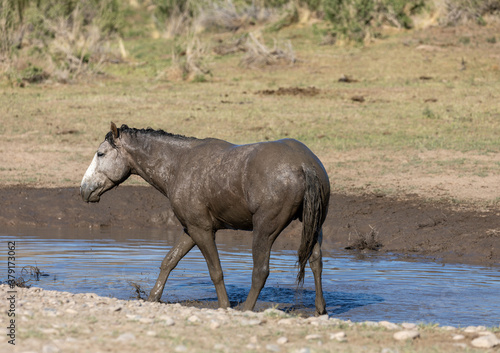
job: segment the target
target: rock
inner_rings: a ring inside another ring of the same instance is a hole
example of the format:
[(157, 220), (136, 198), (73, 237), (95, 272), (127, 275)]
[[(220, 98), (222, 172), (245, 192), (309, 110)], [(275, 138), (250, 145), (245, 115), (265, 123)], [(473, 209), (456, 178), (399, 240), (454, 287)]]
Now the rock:
[(211, 320), (210, 324), (210, 328), (212, 329), (216, 329), (220, 327), (221, 325), (218, 321), (214, 320)]
[(460, 334), (456, 334), (458, 335), (455, 335), (451, 338), (454, 340), (461, 340), (465, 338), (465, 336)]
[(413, 323), (405, 323), (407, 322), (401, 324), (401, 325), (404, 329), (409, 330), (413, 330), (417, 328), (417, 325)]
[(259, 319), (255, 319), (247, 320), (249, 319), (244, 319), (240, 321), (240, 324), (243, 326), (255, 326), (259, 325), (263, 323), (263, 321)]
[(142, 317), (139, 315), (131, 314), (127, 314), (125, 315), (128, 320), (135, 321), (139, 320)]
[(287, 343), (288, 342), (288, 338), (283, 336), (277, 339), (277, 344), (283, 345)]
[(77, 311), (73, 309), (69, 308), (65, 310), (65, 312), (71, 315), (75, 315), (78, 314), (78, 311)]
[(381, 351), (381, 353), (399, 353), (399, 351), (398, 350), (394, 350), (390, 348), (383, 348)]
[(479, 348), (492, 348), (498, 345), (500, 345), (500, 341), (494, 334), (490, 334), (488, 335), (482, 336), (475, 339), (471, 342), (472, 346)]
[(154, 320), (150, 318), (141, 318), (140, 317), (139, 322), (145, 324), (150, 324), (154, 322)]
[(307, 347), (303, 347), (305, 348), (301, 348), (295, 351), (297, 353), (311, 353), (311, 350)]
[(49, 345), (44, 345), (42, 348), (42, 353), (56, 353), (60, 352), (60, 349), (56, 346), (52, 344), (47, 344)]
[(345, 332), (341, 331), (342, 332), (333, 333), (330, 335), (330, 339), (332, 340), (336, 340), (340, 342), (343, 342), (347, 340)]
[(175, 321), (169, 316), (163, 315), (158, 318), (163, 321), (166, 326), (171, 326), (175, 325)]
[(464, 329), (463, 330), (464, 332), (469, 333), (475, 333), (476, 331), (476, 327), (474, 326), (469, 326)]
[(379, 325), (389, 330), (396, 330), (400, 328), (398, 325), (387, 321), (381, 321), (380, 320)]
[(147, 330), (146, 335), (152, 337), (154, 337), (158, 334), (154, 331), (148, 331)]
[(296, 321), (296, 319), (294, 318), (283, 318), (285, 319), (281, 319), (278, 321), (278, 325), (291, 325), (295, 323)]
[(117, 341), (126, 342), (131, 341), (136, 339), (135, 335), (131, 333), (123, 333), (116, 339)]
[(274, 344), (268, 344), (266, 345), (266, 349), (267, 351), (276, 352), (280, 352), (281, 348), (278, 345)]
[(287, 316), (289, 315), (284, 312), (283, 311), (272, 308), (271, 308), (264, 310), (264, 315), (272, 317), (289, 317)]
[(453, 331), (457, 329), (453, 326), (444, 326), (440, 328), (447, 331)]
[(188, 350), (186, 346), (183, 345), (179, 345), (175, 347), (174, 350), (176, 352), (186, 352)]
[(194, 315), (191, 316), (186, 320), (192, 323), (200, 323), (201, 321), (201, 320), (198, 316)]
[(410, 339), (414, 339), (420, 336), (420, 334), (418, 331), (414, 330), (402, 330), (404, 331), (399, 331), (395, 333), (394, 332), (393, 338), (397, 340), (402, 341)]
[(317, 340), (321, 339), (322, 336), (318, 334), (310, 334), (305, 337), (306, 340)]

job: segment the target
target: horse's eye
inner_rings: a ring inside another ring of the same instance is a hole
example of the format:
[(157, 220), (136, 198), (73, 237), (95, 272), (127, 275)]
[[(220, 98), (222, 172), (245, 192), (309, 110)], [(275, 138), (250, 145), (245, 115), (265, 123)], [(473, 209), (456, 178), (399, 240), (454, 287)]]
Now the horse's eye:
[(100, 157), (104, 156), (104, 153), (100, 152), (97, 152), (97, 156)]

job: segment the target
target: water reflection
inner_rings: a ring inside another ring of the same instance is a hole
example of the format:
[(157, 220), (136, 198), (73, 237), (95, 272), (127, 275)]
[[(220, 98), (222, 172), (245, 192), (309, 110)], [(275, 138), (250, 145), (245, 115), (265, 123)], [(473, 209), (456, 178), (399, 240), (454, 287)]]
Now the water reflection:
[[(408, 262), (385, 256), (369, 255), (360, 258), (350, 253), (326, 248), (324, 252), (324, 293), (329, 314), (342, 319), (403, 322), (435, 322), (445, 325), (499, 325), (500, 309), (498, 294), (500, 287), (500, 276), (497, 269), (463, 265), (444, 265), (428, 262)], [(26, 228), (19, 230), (0, 230), (0, 242), (16, 241), (17, 268), (27, 265), (37, 266), (50, 275), (33, 284), (46, 289), (62, 290), (76, 293), (89, 292), (125, 299), (136, 297), (136, 289), (129, 283), (134, 282), (147, 292), (155, 282), (161, 261), (181, 230), (173, 229), (168, 232), (157, 230), (141, 230), (43, 229)], [(264, 309), (271, 306), (313, 314), (315, 293), (312, 273), (308, 269), (304, 286), (298, 289), (295, 284), (298, 241), (282, 236), (275, 244), (271, 258), (271, 274), (260, 296), (257, 309)], [(182, 301), (202, 301), (204, 306), (216, 307), (217, 301), (214, 287), (210, 280), (205, 260), (196, 247), (179, 264), (170, 276), (162, 300), (171, 302)], [(228, 293), (233, 306), (244, 301), (250, 288), (252, 265), (250, 233), (221, 232), (217, 240)]]

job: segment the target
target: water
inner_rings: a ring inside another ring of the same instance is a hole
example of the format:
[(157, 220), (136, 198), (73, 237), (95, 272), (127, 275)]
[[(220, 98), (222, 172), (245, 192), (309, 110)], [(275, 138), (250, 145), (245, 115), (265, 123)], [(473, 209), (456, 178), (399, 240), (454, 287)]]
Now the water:
[[(430, 262), (412, 262), (375, 254), (361, 257), (349, 252), (330, 249), (324, 245), (324, 268), (323, 272), (324, 294), (330, 316), (357, 321), (380, 321), (430, 323), (459, 326), (475, 325), (498, 326), (500, 322), (500, 275), (498, 269), (464, 265), (446, 265)], [(181, 231), (175, 229), (168, 232), (157, 230), (135, 230), (43, 229), (27, 228), (22, 230), (0, 229), (0, 244), (3, 244), (7, 255), (7, 241), (16, 241), (16, 266), (18, 275), (22, 266), (37, 266), (49, 276), (42, 276), (39, 281), (29, 283), (48, 290), (58, 290), (76, 293), (89, 292), (128, 300), (137, 294), (130, 283), (135, 282), (148, 292), (154, 285), (162, 259)], [(308, 268), (303, 288), (298, 290), (294, 282), (297, 274), (296, 251), (298, 243), (282, 236), (274, 246), (271, 258), (271, 273), (257, 303), (261, 309), (279, 304), (279, 308), (303, 311), (312, 315), (314, 311), (314, 286), (312, 274)], [(251, 244), (251, 233), (222, 232), (216, 237), (229, 297), (233, 304), (244, 301), (249, 290), (252, 269)], [(179, 264), (169, 277), (162, 301), (201, 301), (215, 306), (217, 301), (214, 287), (210, 280), (206, 263), (196, 246)]]

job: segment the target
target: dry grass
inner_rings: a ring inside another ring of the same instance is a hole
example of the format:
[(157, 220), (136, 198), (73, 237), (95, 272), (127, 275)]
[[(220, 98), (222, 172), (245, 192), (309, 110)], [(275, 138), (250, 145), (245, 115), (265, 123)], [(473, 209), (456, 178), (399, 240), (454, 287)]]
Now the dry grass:
[(370, 230), (366, 233), (361, 233), (355, 230), (354, 238), (351, 242), (351, 233), (349, 236), (349, 245), (344, 249), (350, 250), (354, 250), (363, 251), (367, 250), (374, 251), (378, 251), (383, 245), (377, 240), (378, 232), (375, 228), (370, 226)]
[(274, 40), (274, 45), (272, 49), (268, 47), (264, 44), (262, 39), (259, 39), (258, 35), (251, 33), (249, 33), (247, 40), (245, 44), (246, 52), (240, 62), (243, 67), (248, 67), (252, 68), (280, 64), (286, 64), (293, 65), (297, 60), (292, 46), (291, 41), (279, 42), (278, 40)]
[(445, 0), (445, 12), (440, 21), (446, 25), (461, 25), (473, 22), (480, 24), (487, 24), (483, 16), (493, 14), (500, 14), (500, 0)]
[(186, 49), (179, 52), (174, 49), (172, 51), (172, 65), (158, 78), (161, 78), (164, 74), (169, 80), (174, 81), (182, 80), (189, 81), (206, 81), (206, 76), (211, 74), (209, 67), (209, 62), (210, 58), (209, 54), (209, 50), (207, 46), (201, 42), (199, 38), (195, 37), (187, 42)]

